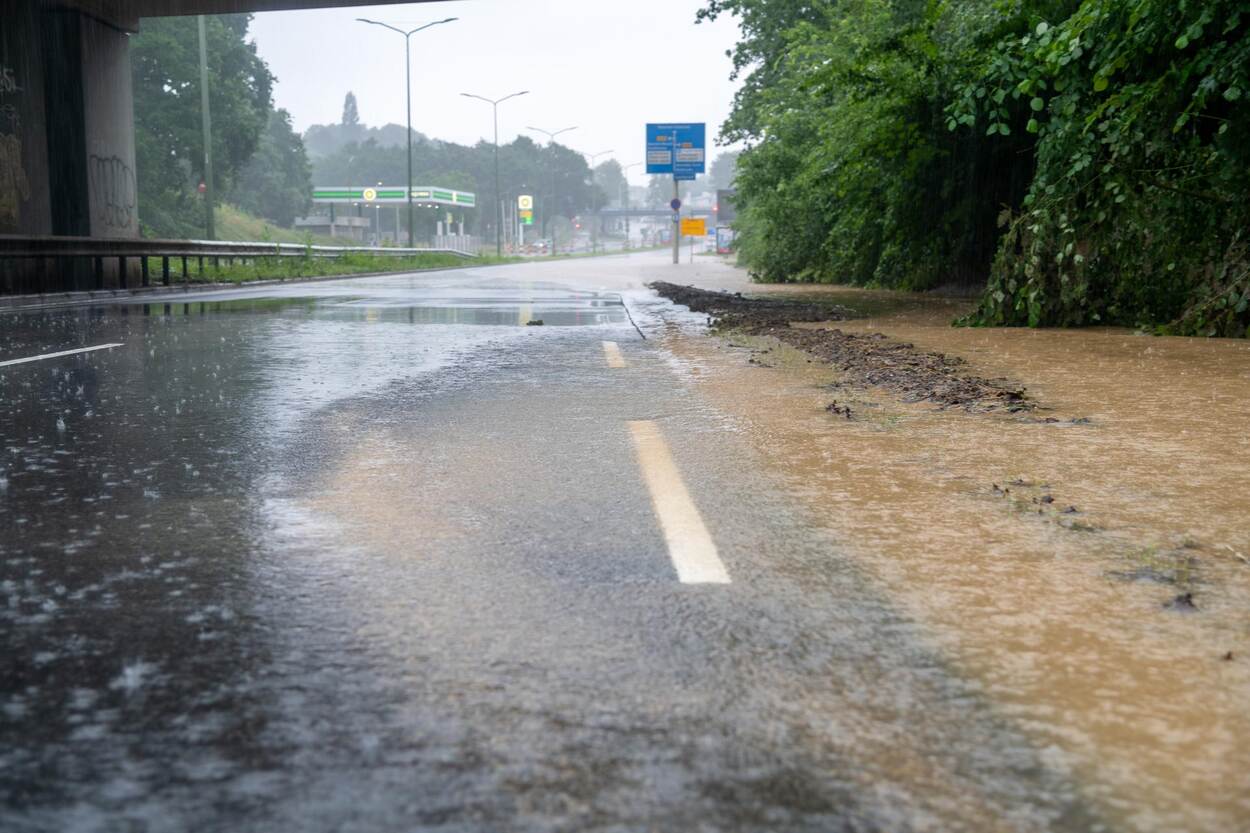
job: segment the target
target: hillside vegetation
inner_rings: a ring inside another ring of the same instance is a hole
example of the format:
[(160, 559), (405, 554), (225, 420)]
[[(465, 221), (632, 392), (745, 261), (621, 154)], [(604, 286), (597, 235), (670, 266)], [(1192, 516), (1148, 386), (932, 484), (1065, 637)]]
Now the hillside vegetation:
[(1245, 107), (1250, 85), (1250, 4), (1233, 0), (969, 0), (959, 3), (912, 0), (711, 0), (699, 17), (738, 14), (743, 35), (732, 57), (743, 83), (723, 132), (728, 140), (746, 142), (737, 177), (741, 260), (762, 280), (844, 282), (924, 290), (946, 283), (985, 284), (981, 306), (966, 323), (1047, 326), (1105, 323), (1158, 326), (1179, 333), (1244, 336), (1250, 331), (1250, 120)]
[(216, 217), (217, 235), (223, 240), (246, 241), (252, 242), (261, 241), (322, 245), (359, 246), (363, 245), (360, 241), (344, 237), (332, 237), (324, 235), (310, 235), (298, 229), (284, 228), (267, 220), (248, 213), (236, 207), (227, 204), (218, 206)]

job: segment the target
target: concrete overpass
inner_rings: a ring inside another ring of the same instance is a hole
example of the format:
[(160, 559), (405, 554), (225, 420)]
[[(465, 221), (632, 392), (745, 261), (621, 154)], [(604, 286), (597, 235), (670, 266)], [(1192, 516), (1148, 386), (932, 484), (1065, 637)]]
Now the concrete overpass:
[[(340, 6), (366, 5), (365, 0), (9, 0), (0, 7), (0, 235), (64, 235), (118, 238), (139, 236), (131, 71), (127, 38), (138, 29), (141, 17), (246, 12)], [(113, 273), (108, 282), (115, 285), (128, 279)], [(396, 0), (367, 0), (372, 5)]]
[[(650, 217), (671, 218), (673, 213), (670, 207), (665, 206), (652, 208), (604, 208), (597, 211), (598, 215), (606, 219), (625, 217), (636, 218)], [(714, 209), (703, 207), (689, 207), (683, 206), (680, 213), (685, 216), (693, 216), (712, 217), (716, 213)]]

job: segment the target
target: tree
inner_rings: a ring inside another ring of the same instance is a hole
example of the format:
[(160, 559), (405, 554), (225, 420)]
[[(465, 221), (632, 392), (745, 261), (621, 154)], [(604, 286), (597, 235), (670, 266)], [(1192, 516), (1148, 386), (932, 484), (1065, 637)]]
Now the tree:
[(737, 173), (738, 151), (725, 151), (717, 155), (710, 168), (709, 177), (711, 187), (715, 189), (733, 189)]
[[(346, 124), (311, 125), (302, 137), (309, 156), (314, 158), (330, 156), (353, 142), (362, 143), (372, 140), (380, 147), (406, 147), (407, 129), (402, 125), (391, 123), (378, 127), (367, 127), (361, 124), (347, 125)], [(426, 142), (428, 138), (414, 130), (412, 134), (414, 143)]]
[[(164, 236), (194, 236), (202, 233), (203, 204), (196, 187), (203, 177), (203, 146), (201, 126), (197, 23), (194, 17), (150, 18), (131, 42), (139, 213), (144, 231)], [(221, 193), (228, 193), (237, 174), (255, 152), (269, 118), (273, 76), (246, 38), (250, 16), (238, 14), (206, 17), (211, 111), (213, 118), (212, 152), (216, 185)]]
[(996, 218), (1002, 207), (1020, 205), (1031, 164), (1026, 143), (989, 144), (946, 131), (945, 108), (961, 85), (985, 70), (976, 64), (986, 45), (1022, 23), (1030, 10), (989, 0), (952, 4), (874, 0), (804, 3), (735, 0), (710, 4), (708, 16), (733, 10), (743, 21), (743, 38), (735, 51), (735, 71), (748, 73), (721, 136), (745, 143), (736, 174), (740, 260), (759, 277), (771, 280), (821, 280), (926, 289), (942, 283), (985, 281), (997, 239)]
[(673, 197), (672, 176), (652, 176), (649, 178), (646, 198), (647, 207), (656, 208), (663, 206), (668, 206)]
[(600, 190), (604, 204), (622, 201), (625, 189), (627, 185), (623, 170), (619, 162), (612, 158), (596, 166), (593, 172), (594, 183)]
[(305, 214), (310, 203), (312, 192), (311, 168), (301, 138), (292, 130), (289, 114), (284, 110), (270, 111), (268, 124), (257, 151), (239, 173), (235, 186), (229, 195), (230, 199), (243, 209), (285, 227), (292, 226), (296, 217)]
[(1134, 325), (1170, 322), (1172, 331), (1200, 335), (1250, 336), (1250, 116), (1243, 102), (1250, 88), (1250, 8), (1237, 0), (1198, 3), (1157, 0), (1085, 0), (1065, 8), (1044, 10), (1019, 30), (1005, 34), (981, 55), (979, 79), (966, 83), (948, 109), (948, 128), (962, 136), (987, 136), (991, 146), (1010, 144), (1017, 132), (1028, 136), (1035, 166), (1022, 207), (1002, 217), (1004, 232), (987, 291), (973, 323), (1067, 325), (1106, 322)]
[(345, 96), (341, 121), (341, 124), (346, 127), (353, 127), (358, 126), (360, 121), (359, 117), (356, 97), (352, 91), (348, 91)]
[(710, 0), (699, 19), (733, 13), (740, 21), (743, 36), (731, 54), (743, 82), (721, 136), (745, 144), (736, 175), (740, 260), (762, 279), (836, 281), (924, 289), (949, 281), (986, 285), (980, 309), (968, 323), (1045, 325), (1166, 323), (1179, 332), (1250, 335), (1250, 113), (1242, 104), (1250, 85), (1250, 16), (1243, 0), (1030, 0), (929, 3), (918, 0)]

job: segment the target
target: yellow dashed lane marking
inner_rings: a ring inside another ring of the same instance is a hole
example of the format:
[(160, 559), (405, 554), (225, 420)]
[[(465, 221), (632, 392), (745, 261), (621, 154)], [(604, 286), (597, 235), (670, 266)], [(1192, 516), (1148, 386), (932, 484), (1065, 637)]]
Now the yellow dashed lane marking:
[(730, 578), (713, 541), (685, 485), (657, 424), (652, 421), (630, 421), (629, 426), (640, 468), (651, 497), (654, 510), (663, 532), (672, 562), (682, 583), (730, 583)]
[(624, 368), (626, 363), (617, 343), (612, 341), (603, 341), (602, 343), (605, 356), (607, 363), (610, 368)]

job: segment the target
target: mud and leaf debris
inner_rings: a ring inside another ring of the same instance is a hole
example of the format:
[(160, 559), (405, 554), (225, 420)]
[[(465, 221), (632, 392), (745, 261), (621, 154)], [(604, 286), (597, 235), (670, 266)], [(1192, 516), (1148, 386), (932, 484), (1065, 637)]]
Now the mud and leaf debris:
[(881, 334), (854, 334), (835, 329), (796, 327), (792, 324), (848, 320), (855, 314), (845, 307), (763, 298), (755, 298), (656, 281), (648, 285), (660, 295), (695, 312), (708, 313), (720, 330), (733, 330), (756, 336), (769, 336), (840, 369), (851, 383), (884, 388), (910, 402), (930, 401), (944, 408), (961, 408), (971, 411), (1004, 411), (1012, 413), (1033, 410), (1036, 406), (1022, 387), (1003, 379), (988, 379), (969, 373), (963, 359), (936, 352), (922, 351), (910, 343), (894, 341)]

